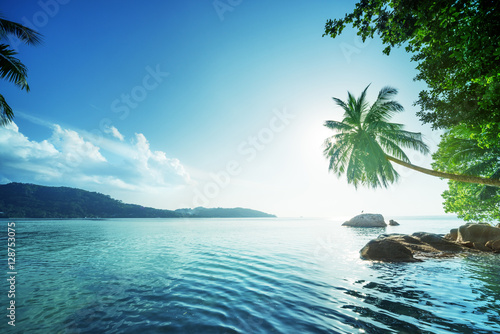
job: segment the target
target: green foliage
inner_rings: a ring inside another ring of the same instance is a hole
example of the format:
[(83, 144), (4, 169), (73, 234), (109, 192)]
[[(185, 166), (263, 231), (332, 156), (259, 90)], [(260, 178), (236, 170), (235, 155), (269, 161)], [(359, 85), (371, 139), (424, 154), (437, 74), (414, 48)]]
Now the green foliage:
[[(494, 143), (488, 141), (488, 145), (482, 145), (477, 139), (479, 130), (473, 126), (460, 125), (449, 130), (443, 135), (437, 151), (433, 156), (434, 161), (433, 167), (449, 172), (460, 173), (492, 178), (500, 178), (500, 146), (498, 142)], [(448, 190), (443, 193), (445, 211), (457, 213), (459, 217), (467, 221), (491, 221), (500, 219), (500, 188), (474, 184), (467, 184), (450, 181)]]
[[(438, 151), (434, 156), (434, 168), (453, 173), (464, 173), (499, 180), (500, 117), (500, 1), (489, 0), (361, 0), (351, 13), (346, 14), (344, 18), (326, 21), (325, 34), (334, 38), (340, 34), (347, 25), (352, 25), (363, 40), (379, 35), (386, 48), (382, 51), (388, 55), (393, 47), (404, 47), (407, 52), (412, 53), (412, 61), (416, 62), (418, 73), (415, 79), (424, 81), (429, 88), (420, 92), (416, 104), (422, 109), (417, 114), (424, 123), (429, 123), (435, 128), (450, 129), (443, 138)], [(466, 220), (498, 219), (498, 188), (466, 183), (450, 181), (450, 189), (443, 194), (446, 211), (457, 213)]]
[(366, 98), (367, 86), (357, 100), (350, 92), (346, 102), (334, 97), (334, 101), (344, 109), (344, 117), (342, 121), (326, 121), (324, 125), (338, 133), (326, 140), (324, 154), (330, 160), (329, 169), (339, 176), (346, 174), (348, 182), (357, 187), (359, 184), (375, 188), (380, 187), (386, 187), (397, 180), (399, 176), (387, 158), (385, 153), (409, 163), (409, 159), (401, 148), (409, 148), (417, 150), (423, 153), (428, 153), (428, 147), (423, 143), (421, 134), (405, 131), (402, 124), (390, 123), (390, 119), (395, 113), (403, 111), (403, 107), (397, 102), (391, 99), (397, 94), (396, 88), (386, 87), (381, 89), (375, 102), (370, 106)]
[[(432, 124), (436, 128), (447, 128), (465, 121), (480, 125), (500, 122), (500, 2), (493, 0), (486, 1), (444, 0), (363, 0), (356, 4), (355, 10), (341, 19), (329, 20), (325, 27), (325, 34), (334, 38), (340, 34), (346, 25), (352, 24), (364, 41), (378, 34), (386, 46), (384, 53), (389, 54), (393, 47), (405, 46), (407, 51), (413, 53), (412, 60), (417, 62), (418, 74), (415, 79), (424, 81), (429, 88), (421, 92), (417, 103), (422, 108), (418, 114), (422, 121)], [(487, 134), (498, 140), (499, 128), (488, 128)]]
[(27, 69), (23, 63), (18, 59), (14, 57), (17, 53), (14, 51), (8, 48), (8, 46), (4, 44), (0, 44), (0, 78), (5, 79), (16, 84), (20, 88), (29, 91), (29, 87), (26, 79), (27, 75)]
[(449, 213), (456, 213), (458, 217), (466, 221), (481, 222), (489, 222), (500, 221), (500, 192), (496, 191), (493, 195), (483, 198), (482, 196), (485, 187), (477, 184), (469, 184), (451, 181), (449, 183), (449, 189), (445, 191), (442, 195), (445, 200), (444, 205), (445, 211)]

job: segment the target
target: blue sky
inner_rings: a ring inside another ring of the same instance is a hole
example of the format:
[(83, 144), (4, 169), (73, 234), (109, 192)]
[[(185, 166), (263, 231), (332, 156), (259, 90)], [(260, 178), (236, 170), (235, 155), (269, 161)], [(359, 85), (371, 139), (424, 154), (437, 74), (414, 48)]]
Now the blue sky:
[[(332, 101), (332, 97), (346, 98), (348, 90), (357, 95), (369, 84), (371, 101), (383, 86), (390, 85), (400, 89), (397, 99), (407, 110), (393, 120), (406, 124), (408, 130), (424, 133), (427, 142), (434, 151), (440, 134), (421, 124), (415, 116), (418, 107), (412, 106), (424, 84), (414, 81), (415, 65), (403, 50), (394, 50), (389, 57), (382, 54), (382, 46), (377, 39), (362, 43), (351, 28), (335, 40), (322, 36), (325, 20), (342, 16), (354, 7), (355, 1), (173, 1), (93, 1), (63, 0), (3, 1), (0, 11), (5, 18), (36, 28), (44, 37), (44, 43), (37, 47), (21, 45), (15, 39), (10, 41), (29, 70), (28, 80), (32, 91), (27, 93), (4, 81), (1, 92), (15, 111), (15, 123), (0, 130), (0, 183), (27, 182), (53, 186), (70, 186), (104, 193), (126, 202), (167, 209), (202, 205), (209, 207), (248, 207), (284, 216), (313, 216), (326, 217), (351, 216), (362, 211), (394, 215), (443, 214), (441, 192), (446, 189), (446, 181), (402, 169), (400, 182), (387, 189), (355, 189), (342, 178), (338, 179), (327, 171), (328, 162), (322, 155), (322, 141), (332, 133), (321, 124), (328, 119), (341, 120), (342, 112)], [(431, 157), (408, 151), (411, 162), (430, 167)]]

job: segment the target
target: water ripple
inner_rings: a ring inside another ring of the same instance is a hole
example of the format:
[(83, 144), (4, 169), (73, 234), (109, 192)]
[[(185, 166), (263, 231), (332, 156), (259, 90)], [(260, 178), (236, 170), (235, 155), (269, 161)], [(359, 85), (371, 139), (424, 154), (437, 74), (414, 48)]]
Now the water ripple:
[(438, 260), (409, 264), (385, 264), (364, 262), (359, 259), (358, 249), (377, 232), (347, 230), (329, 221), (263, 220), (201, 220), (188, 222), (180, 220), (108, 220), (104, 221), (67, 221), (19, 223), (20, 239), (24, 245), (19, 250), (19, 270), (24, 278), (19, 283), (19, 324), (14, 333), (287, 333), (500, 333), (500, 259), (495, 255)]

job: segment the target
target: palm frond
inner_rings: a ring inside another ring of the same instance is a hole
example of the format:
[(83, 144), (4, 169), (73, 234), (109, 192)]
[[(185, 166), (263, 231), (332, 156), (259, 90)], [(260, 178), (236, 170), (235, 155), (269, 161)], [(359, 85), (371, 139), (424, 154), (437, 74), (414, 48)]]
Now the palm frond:
[(377, 99), (378, 101), (382, 101), (391, 100), (396, 94), (397, 96), (398, 91), (396, 88), (389, 86), (384, 86), (379, 92)]
[(409, 148), (420, 152), (424, 154), (430, 153), (429, 147), (423, 141), (422, 134), (420, 133), (411, 132), (403, 130), (397, 131), (384, 131), (379, 134), (382, 135), (388, 139), (401, 146), (405, 148)]
[(333, 172), (338, 176), (345, 174), (348, 182), (356, 187), (360, 185), (367, 186), (374, 188), (381, 187), (387, 187), (399, 179), (399, 175), (387, 157), (390, 155), (409, 163), (408, 157), (402, 148), (409, 148), (417, 150), (423, 153), (429, 153), (429, 149), (422, 139), (421, 133), (405, 131), (403, 125), (390, 122), (391, 117), (396, 113), (403, 111), (402, 105), (392, 99), (397, 93), (397, 89), (390, 87), (385, 87), (380, 91), (376, 102), (370, 106), (366, 99), (368, 85), (357, 99), (349, 91), (347, 101), (334, 98), (335, 102), (345, 110), (343, 121), (326, 121), (324, 125), (337, 133), (327, 139), (324, 144), (325, 148), (323, 153), (329, 160), (329, 170)]
[(366, 98), (367, 91), (370, 85), (368, 85), (362, 92), (358, 99), (356, 101), (356, 114), (359, 115), (359, 119), (360, 123), (365, 121), (364, 120), (367, 108), (369, 107), (369, 103)]
[(395, 143), (391, 140), (382, 136), (381, 135), (378, 139), (378, 140), (380, 144), (385, 150), (388, 154), (401, 160), (405, 162), (410, 163), (410, 160), (404, 151)]
[(7, 103), (4, 97), (0, 93), (0, 126), (4, 126), (13, 121), (14, 114), (11, 108)]
[(352, 150), (352, 144), (349, 142), (331, 142), (326, 144), (326, 147), (324, 151), (325, 156), (330, 159), (329, 170), (332, 171), (339, 176), (344, 172), (346, 161)]
[(9, 35), (13, 35), (20, 39), (23, 43), (34, 45), (42, 43), (42, 38), (41, 34), (30, 28), (24, 26), (18, 23), (7, 20), (0, 17), (0, 39), (4, 39)]
[(347, 111), (349, 107), (348, 106), (344, 101), (338, 98), (334, 97), (332, 97), (332, 98), (338, 106), (339, 106), (343, 109), (345, 110), (343, 111)]
[(335, 174), (339, 177), (344, 174), (347, 167), (347, 163), (349, 159), (350, 155), (349, 154), (349, 150), (345, 148), (338, 148), (338, 149), (334, 151), (330, 158), (329, 166), (329, 170)]
[(26, 79), (27, 75), (27, 70), (24, 64), (18, 59), (13, 56), (18, 54), (14, 51), (8, 48), (8, 46), (4, 44), (0, 44), (0, 78), (5, 79), (14, 83), (22, 89), (29, 91), (29, 87)]
[(357, 189), (358, 184), (366, 184), (366, 174), (363, 167), (362, 159), (360, 156), (360, 152), (356, 151), (351, 154), (348, 161), (347, 170), (345, 171), (348, 183), (353, 184)]
[(354, 128), (350, 125), (344, 122), (341, 122), (329, 120), (327, 121), (325, 121), (324, 126), (330, 129), (337, 131), (348, 131), (353, 129)]
[(364, 103), (364, 101), (360, 99), (356, 99), (349, 91), (349, 96), (350, 104), (349, 102), (350, 109), (348, 114), (353, 120), (354, 124), (356, 124), (356, 127), (361, 127), (362, 123)]
[(375, 121), (365, 122), (364, 127), (365, 131), (369, 133), (373, 133), (375, 135), (379, 133), (382, 133), (386, 131), (400, 131), (404, 129), (404, 125), (397, 123), (391, 123), (384, 121), (380, 121), (379, 120)]
[(370, 138), (368, 146), (364, 149), (368, 154), (369, 159), (365, 163), (367, 170), (373, 175), (372, 177), (374, 184), (371, 186), (374, 187), (382, 186), (387, 187), (391, 183), (396, 181), (398, 176), (392, 165), (386, 158), (386, 154), (375, 138)]
[(365, 122), (368, 123), (382, 121), (388, 122), (396, 113), (404, 111), (404, 109), (402, 105), (396, 101), (391, 98), (397, 94), (397, 89), (387, 86), (380, 90), (377, 100), (373, 104), (367, 113), (365, 118)]

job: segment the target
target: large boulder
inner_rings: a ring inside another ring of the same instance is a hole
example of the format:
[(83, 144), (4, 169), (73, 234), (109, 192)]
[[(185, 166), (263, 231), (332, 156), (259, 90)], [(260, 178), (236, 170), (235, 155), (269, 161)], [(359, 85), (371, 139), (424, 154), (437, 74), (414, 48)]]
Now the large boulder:
[(415, 262), (422, 260), (419, 258), (428, 257), (435, 258), (450, 257), (460, 252), (469, 251), (475, 251), (451, 241), (450, 241), (436, 234), (423, 232), (418, 232), (411, 235), (397, 234), (385, 234), (381, 235), (376, 239), (370, 241), (360, 251), (361, 258), (367, 260), (387, 262)]
[(367, 214), (362, 214), (358, 215), (343, 223), (342, 226), (361, 227), (386, 227), (387, 225), (384, 220), (384, 217), (380, 214), (375, 214), (365, 213)]
[(459, 227), (456, 241), (461, 244), (468, 245), (480, 250), (485, 251), (498, 251), (499, 249), (497, 241), (500, 241), (500, 228), (491, 226), (486, 224), (467, 224)]
[(417, 252), (428, 253), (435, 253), (439, 252), (452, 253), (456, 253), (461, 252), (466, 250), (463, 246), (451, 241), (446, 239), (438, 234), (423, 232), (417, 232), (412, 234), (412, 237), (419, 239), (420, 244), (412, 249)]
[(394, 240), (389, 237), (384, 237), (382, 236), (378, 238), (370, 241), (361, 249), (360, 254), (362, 259), (366, 260), (388, 262), (416, 262), (421, 261), (414, 258), (412, 251), (396, 240)]
[(456, 228), (452, 229), (451, 229), (449, 233), (445, 235), (445, 237), (444, 238), (452, 241), (456, 241), (458, 237), (458, 229)]

